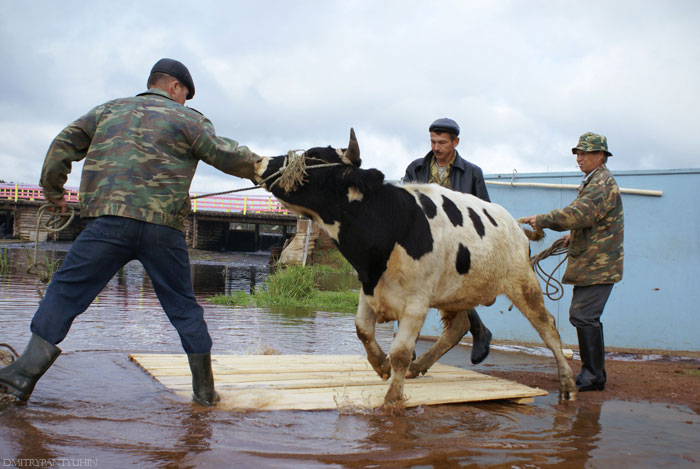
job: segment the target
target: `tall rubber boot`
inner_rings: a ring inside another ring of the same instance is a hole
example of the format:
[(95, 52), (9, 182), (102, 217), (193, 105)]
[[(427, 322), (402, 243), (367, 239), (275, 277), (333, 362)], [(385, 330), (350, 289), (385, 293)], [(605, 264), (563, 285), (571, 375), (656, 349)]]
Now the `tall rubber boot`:
[(20, 357), (14, 362), (0, 370), (0, 387), (5, 387), (5, 392), (18, 398), (23, 401), (27, 401), (32, 393), (37, 382), (54, 362), (62, 350), (33, 333), (26, 348)]
[(470, 325), (470, 331), (473, 341), (471, 355), (471, 363), (476, 364), (481, 363), (489, 355), (490, 349), (490, 343), (492, 336), (491, 332), (482, 322), (475, 309), (472, 309), (467, 312)]
[(606, 374), (604, 366), (604, 352), (603, 331), (602, 327), (593, 327), (577, 328), (577, 332), (579, 343), (579, 352), (582, 363), (581, 373), (576, 378), (577, 389), (581, 392), (599, 390), (604, 390), (606, 381)]
[(204, 354), (188, 354), (188, 360), (192, 375), (193, 397), (194, 402), (201, 405), (208, 406), (212, 406), (221, 399), (220, 398), (214, 387), (214, 383), (213, 374), (211, 366), (211, 353)]

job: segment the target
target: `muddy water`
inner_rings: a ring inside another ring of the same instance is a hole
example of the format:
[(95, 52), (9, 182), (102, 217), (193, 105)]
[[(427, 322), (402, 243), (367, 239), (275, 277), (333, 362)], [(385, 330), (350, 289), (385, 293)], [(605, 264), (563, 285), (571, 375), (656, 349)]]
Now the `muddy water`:
[[(300, 412), (229, 412), (200, 408), (171, 394), (128, 359), (129, 352), (181, 352), (177, 336), (162, 312), (139, 263), (130, 264), (116, 276), (88, 311), (78, 318), (61, 348), (65, 351), (37, 386), (28, 405), (0, 410), (0, 458), (4, 467), (37, 465), (111, 467), (254, 467), (258, 468), (327, 467), (690, 467), (699, 457), (697, 429), (700, 419), (687, 408), (612, 400), (596, 406), (559, 405), (554, 395), (537, 398), (531, 406), (502, 403), (434, 406), (408, 410), (404, 416), (393, 417), (374, 412), (345, 414), (334, 411)], [(328, 312), (227, 308), (202, 302), (214, 343), (214, 353), (251, 353), (270, 347), (283, 353), (362, 354), (351, 316)], [(11, 268), (0, 276), (0, 340), (22, 349), (28, 337), (28, 326), (39, 299), (34, 283), (14, 261), (25, 255), (19, 250), (10, 250)], [(199, 298), (261, 284), (266, 274), (266, 257), (240, 255), (229, 265), (206, 260), (192, 268)], [(496, 351), (478, 370), (522, 368), (555, 371), (549, 358)], [(469, 349), (455, 348), (443, 359), (445, 363), (467, 367)], [(386, 349), (392, 335), (390, 324), (379, 329), (380, 343)]]

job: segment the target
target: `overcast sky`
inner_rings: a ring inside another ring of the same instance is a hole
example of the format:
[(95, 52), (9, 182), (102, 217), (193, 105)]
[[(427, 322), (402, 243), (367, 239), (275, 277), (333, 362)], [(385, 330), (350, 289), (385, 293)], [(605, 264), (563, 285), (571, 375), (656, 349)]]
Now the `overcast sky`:
[[(462, 126), (460, 153), (488, 173), (577, 171), (570, 149), (584, 131), (606, 134), (613, 156), (608, 165), (614, 170), (700, 167), (700, 0), (516, 1), (363, 1), (146, 1), (0, 0), (0, 180), (37, 184), (45, 152), (60, 129), (98, 104), (143, 91), (150, 67), (161, 57), (177, 58), (188, 66), (196, 86), (196, 96), (187, 103), (211, 119), (219, 135), (232, 138), (265, 156), (316, 146), (346, 147), (350, 126), (357, 131), (364, 167), (377, 167), (390, 179), (400, 179), (408, 163), (429, 151), (428, 124), (438, 117), (452, 117)], [(216, 192), (250, 184), (201, 164), (191, 189)], [(76, 164), (66, 186), (78, 187), (80, 166)]]

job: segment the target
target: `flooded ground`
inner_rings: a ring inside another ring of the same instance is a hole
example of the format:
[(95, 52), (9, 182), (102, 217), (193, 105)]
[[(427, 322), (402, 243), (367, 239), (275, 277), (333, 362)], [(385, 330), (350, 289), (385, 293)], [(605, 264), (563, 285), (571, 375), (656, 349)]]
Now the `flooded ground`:
[[(342, 414), (337, 411), (228, 412), (198, 407), (175, 396), (128, 359), (129, 352), (181, 353), (178, 337), (164, 315), (139, 263), (131, 263), (111, 281), (95, 303), (75, 322), (66, 340), (60, 345), (64, 352), (39, 383), (28, 405), (0, 410), (0, 459), (5, 467), (46, 465), (108, 467), (254, 467), (258, 468), (335, 467), (661, 467), (696, 467), (700, 459), (699, 415), (684, 406), (618, 400), (574, 405), (558, 404), (556, 394), (535, 398), (535, 404), (519, 405), (499, 402), (464, 405), (432, 406), (412, 409), (397, 418), (376, 412)], [(193, 278), (214, 342), (213, 353), (247, 354), (269, 347), (288, 354), (363, 354), (363, 350), (355, 334), (353, 316), (329, 312), (219, 307), (203, 301), (207, 296), (261, 285), (267, 273), (266, 255), (238, 255), (225, 264), (216, 255), (194, 254)], [(39, 299), (34, 280), (25, 273), (22, 248), (9, 249), (10, 269), (0, 275), (0, 341), (14, 345), (21, 352), (29, 337), (29, 323)], [(456, 347), (441, 362), (482, 371), (532, 370), (555, 374), (554, 364), (549, 358), (520, 353), (494, 351), (484, 364), (471, 368), (468, 348)], [(379, 329), (379, 341), (386, 350), (393, 334), (391, 324)], [(419, 352), (430, 344), (419, 342)], [(60, 252), (47, 254), (60, 259)]]

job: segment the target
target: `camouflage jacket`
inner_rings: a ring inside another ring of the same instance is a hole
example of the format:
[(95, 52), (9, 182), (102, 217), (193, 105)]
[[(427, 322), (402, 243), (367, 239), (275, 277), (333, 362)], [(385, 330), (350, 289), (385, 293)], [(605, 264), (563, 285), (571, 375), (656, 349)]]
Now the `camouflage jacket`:
[(562, 282), (582, 286), (598, 284), (616, 283), (622, 279), (623, 269), (623, 236), (624, 220), (621, 194), (614, 178), (606, 166), (602, 165), (594, 171), (588, 179), (582, 183), (578, 190), (578, 197), (567, 207), (554, 210), (547, 214), (537, 216), (536, 223), (538, 228), (549, 228), (556, 231), (572, 230), (568, 250), (568, 264)]
[(216, 136), (212, 123), (203, 115), (172, 100), (167, 92), (153, 88), (134, 97), (112, 100), (93, 109), (67, 127), (54, 139), (45, 158), (40, 183), (47, 199), (59, 199), (64, 193), (64, 185), (73, 162), (85, 159), (82, 172), (79, 197), (82, 217), (95, 217), (110, 215), (131, 218), (183, 230), (184, 219), (190, 211), (189, 188), (198, 163), (201, 160), (228, 174), (251, 179), (253, 175), (253, 163), (257, 157), (252, 151), (230, 139)]

